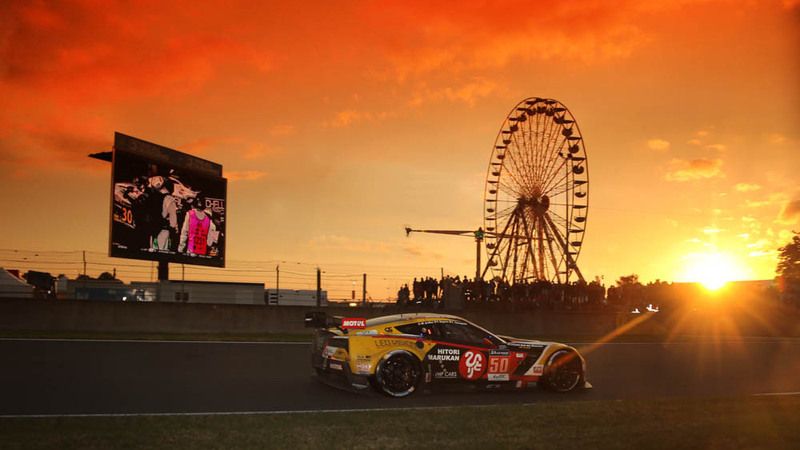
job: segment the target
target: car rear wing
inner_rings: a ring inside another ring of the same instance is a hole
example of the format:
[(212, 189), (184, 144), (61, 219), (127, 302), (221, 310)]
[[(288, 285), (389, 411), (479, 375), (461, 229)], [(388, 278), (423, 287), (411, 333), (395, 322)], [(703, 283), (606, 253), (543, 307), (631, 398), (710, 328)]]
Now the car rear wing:
[(346, 333), (348, 329), (363, 329), (366, 325), (366, 318), (347, 318), (339, 316), (328, 317), (325, 312), (307, 312), (304, 319), (305, 327), (310, 328), (338, 328)]
[(330, 328), (334, 326), (334, 317), (328, 318), (325, 312), (307, 312), (305, 316), (304, 322), (306, 328)]

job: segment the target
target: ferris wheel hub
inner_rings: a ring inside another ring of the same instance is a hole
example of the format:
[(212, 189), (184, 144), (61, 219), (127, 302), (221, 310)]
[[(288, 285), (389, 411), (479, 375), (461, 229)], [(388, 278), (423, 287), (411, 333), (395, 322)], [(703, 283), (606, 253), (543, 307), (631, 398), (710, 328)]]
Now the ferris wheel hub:
[(548, 211), (550, 207), (550, 199), (547, 195), (543, 195), (530, 198), (524, 197), (518, 199), (518, 208), (525, 210), (531, 210), (537, 215), (541, 215)]

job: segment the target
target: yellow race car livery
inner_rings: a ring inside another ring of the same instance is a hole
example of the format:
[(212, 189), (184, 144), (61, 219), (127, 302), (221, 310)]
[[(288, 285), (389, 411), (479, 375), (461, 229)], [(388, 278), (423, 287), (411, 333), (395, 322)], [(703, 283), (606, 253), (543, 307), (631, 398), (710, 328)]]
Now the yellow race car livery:
[(404, 397), (429, 384), (456, 383), (472, 383), (479, 386), (521, 388), (540, 386), (553, 391), (564, 392), (592, 386), (586, 381), (586, 363), (576, 349), (563, 344), (498, 336), (460, 317), (440, 314), (404, 314), (380, 317), (371, 319), (328, 317), (323, 313), (308, 313), (305, 325), (316, 328), (312, 351), (312, 364), (321, 380), (340, 383), (349, 388), (366, 389), (371, 386), (380, 392), (393, 397)]

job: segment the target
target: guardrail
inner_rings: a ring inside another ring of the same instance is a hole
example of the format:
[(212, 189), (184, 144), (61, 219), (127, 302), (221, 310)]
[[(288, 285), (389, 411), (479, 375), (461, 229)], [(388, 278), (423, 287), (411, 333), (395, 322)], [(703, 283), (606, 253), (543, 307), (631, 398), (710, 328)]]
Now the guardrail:
[[(184, 333), (256, 334), (265, 333), (281, 333), (304, 334), (311, 332), (304, 327), (305, 313), (319, 308), (287, 306), (100, 301), (54, 299), (52, 300), (0, 298), (0, 330), (29, 330), (83, 332)], [(634, 334), (669, 335), (694, 335), (699, 334), (769, 336), (800, 336), (800, 316), (796, 309), (788, 310), (775, 309), (754, 314), (687, 310), (670, 314), (662, 312), (650, 314), (646, 316), (612, 312), (551, 311), (541, 310), (514, 312), (479, 310), (461, 310), (457, 311), (437, 310), (432, 312), (456, 314), (499, 334), (528, 337), (543, 336), (604, 336), (621, 329)], [(329, 316), (358, 317), (370, 318), (384, 315), (415, 312), (411, 309), (399, 309), (393, 306), (357, 308), (331, 306), (322, 308)]]

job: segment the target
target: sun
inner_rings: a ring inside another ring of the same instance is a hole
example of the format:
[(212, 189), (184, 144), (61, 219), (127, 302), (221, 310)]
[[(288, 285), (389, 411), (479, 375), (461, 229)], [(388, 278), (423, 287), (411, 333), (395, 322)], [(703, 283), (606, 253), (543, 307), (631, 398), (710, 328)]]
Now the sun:
[(741, 271), (733, 258), (724, 254), (716, 253), (709, 254), (694, 254), (687, 257), (690, 262), (685, 274), (686, 281), (701, 283), (707, 289), (712, 290), (718, 290), (725, 286), (728, 282), (741, 278)]

